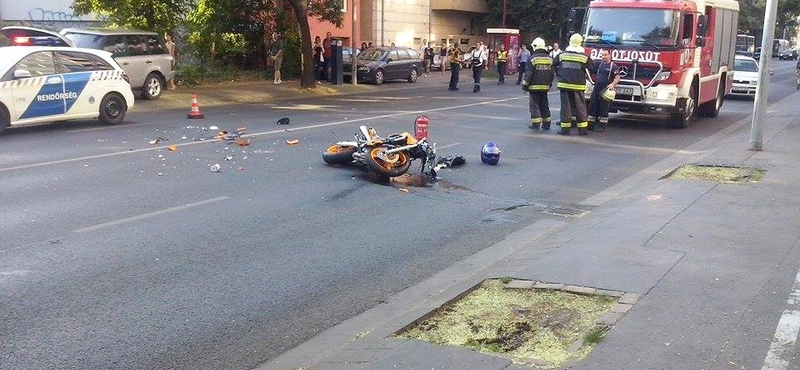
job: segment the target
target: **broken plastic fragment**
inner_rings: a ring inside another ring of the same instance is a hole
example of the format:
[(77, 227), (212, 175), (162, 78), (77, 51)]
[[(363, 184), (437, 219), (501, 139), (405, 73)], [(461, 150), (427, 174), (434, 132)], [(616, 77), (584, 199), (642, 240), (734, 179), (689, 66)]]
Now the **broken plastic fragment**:
[(209, 128), (210, 130), (214, 130), (215, 131), (219, 129), (217, 126), (210, 126)]
[(400, 191), (405, 193), (409, 193), (409, 190), (404, 188), (399, 188)]
[(237, 141), (236, 139), (236, 144), (241, 147), (249, 146), (250, 144), (250, 140), (248, 139), (238, 139)]
[(178, 150), (178, 146), (173, 144), (174, 145), (170, 145), (168, 148), (169, 151), (174, 152)]
[(300, 141), (296, 139), (291, 140), (287, 139), (286, 142), (286, 144), (291, 145), (295, 145), (299, 143)]
[(210, 169), (211, 171), (216, 173), (220, 172), (221, 168), (221, 167), (219, 164), (215, 164), (210, 167)]

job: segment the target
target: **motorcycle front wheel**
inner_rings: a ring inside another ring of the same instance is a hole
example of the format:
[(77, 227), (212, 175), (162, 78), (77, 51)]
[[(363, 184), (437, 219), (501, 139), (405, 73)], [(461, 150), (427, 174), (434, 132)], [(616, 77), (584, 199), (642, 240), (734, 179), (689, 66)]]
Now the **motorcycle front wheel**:
[(326, 163), (334, 165), (345, 164), (352, 162), (354, 160), (353, 155), (356, 151), (356, 147), (336, 145), (332, 145), (322, 154), (322, 158)]
[(367, 167), (381, 176), (392, 177), (397, 177), (406, 173), (410, 166), (410, 160), (406, 151), (392, 154), (385, 153), (392, 147), (384, 146), (370, 148), (366, 157)]

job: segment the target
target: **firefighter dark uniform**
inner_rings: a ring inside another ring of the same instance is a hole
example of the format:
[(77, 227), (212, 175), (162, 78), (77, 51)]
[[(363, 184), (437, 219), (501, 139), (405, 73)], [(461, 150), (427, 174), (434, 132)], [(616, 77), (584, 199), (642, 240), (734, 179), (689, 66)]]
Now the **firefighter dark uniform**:
[(450, 58), (449, 56), (451, 74), (449, 86), (449, 90), (454, 91), (458, 90), (457, 84), (458, 84), (461, 65), (462, 51), (458, 48), (458, 44), (456, 44), (449, 50)]
[(570, 135), (573, 120), (576, 124), (579, 135), (588, 135), (588, 123), (586, 99), (584, 95), (586, 87), (586, 70), (594, 73), (596, 66), (582, 51), (581, 45), (584, 39), (578, 34), (574, 34), (570, 39), (570, 46), (555, 59), (554, 63), (558, 80), (557, 86), (561, 93), (561, 129), (558, 134)]
[(502, 85), (505, 81), (505, 76), (507, 69), (508, 51), (504, 50), (498, 50), (496, 54), (496, 59), (497, 67), (499, 78), (498, 84)]
[(619, 68), (613, 61), (607, 64), (602, 61), (596, 62), (597, 70), (597, 75), (590, 99), (588, 113), (588, 119), (597, 132), (601, 132), (605, 131), (608, 125), (609, 119), (609, 109), (611, 101), (604, 97), (604, 93), (608, 87), (615, 79), (619, 74)]
[(545, 48), (545, 43), (543, 39), (538, 38), (533, 41), (532, 46), (534, 52), (531, 56), (529, 63), (525, 70), (525, 77), (523, 83), (523, 90), (528, 91), (530, 100), (529, 107), (531, 117), (530, 128), (536, 130), (549, 130), (551, 123), (551, 115), (549, 107), (548, 94), (550, 88), (551, 88), (554, 75), (553, 62)]

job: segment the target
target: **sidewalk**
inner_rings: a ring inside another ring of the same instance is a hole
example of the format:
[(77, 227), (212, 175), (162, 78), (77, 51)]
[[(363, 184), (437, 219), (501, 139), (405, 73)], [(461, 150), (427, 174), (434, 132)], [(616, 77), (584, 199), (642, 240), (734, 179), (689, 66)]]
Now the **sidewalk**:
[(444, 76), (433, 73), (431, 78), (420, 77), (416, 83), (390, 81), (382, 85), (377, 85), (361, 83), (355, 86), (349, 83), (341, 85), (333, 85), (326, 83), (319, 85), (314, 89), (301, 89), (299, 79), (285, 81), (280, 85), (275, 85), (270, 81), (265, 80), (249, 81), (238, 81), (192, 86), (178, 86), (176, 91), (165, 91), (157, 101), (151, 102), (137, 99), (135, 111), (154, 111), (168, 109), (188, 109), (192, 95), (196, 95), (202, 107), (224, 106), (234, 104), (259, 104), (291, 99), (305, 99), (318, 97), (341, 96), (387, 91), (408, 90), (423, 88), (426, 86), (446, 84), (450, 75)]
[[(642, 294), (641, 298), (586, 358), (570, 367), (574, 369), (798, 369), (800, 365), (794, 346), (800, 326), (797, 274), (800, 267), (800, 204), (800, 163), (796, 160), (800, 145), (800, 94), (793, 94), (769, 108), (764, 138), (765, 152), (748, 151), (749, 120), (741, 121), (655, 164), (632, 177), (580, 203), (592, 212), (571, 222), (564, 218), (543, 219), (419, 284), (397, 294), (387, 302), (338, 325), (258, 368), (262, 370), (415, 369), (527, 369), (504, 358), (489, 356), (461, 348), (443, 347), (419, 341), (393, 339), (391, 335), (487, 278), (510, 276), (517, 279), (566, 284)], [(690, 162), (753, 166), (767, 171), (762, 182), (737, 184), (659, 179), (679, 166)]]

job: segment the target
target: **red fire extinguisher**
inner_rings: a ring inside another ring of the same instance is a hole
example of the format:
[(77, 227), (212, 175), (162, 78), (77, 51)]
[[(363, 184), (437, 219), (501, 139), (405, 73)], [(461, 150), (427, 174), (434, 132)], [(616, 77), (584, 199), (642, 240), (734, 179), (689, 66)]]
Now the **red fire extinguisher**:
[(421, 115), (416, 118), (415, 123), (415, 137), (417, 140), (428, 139), (428, 133), (429, 119), (425, 115)]

